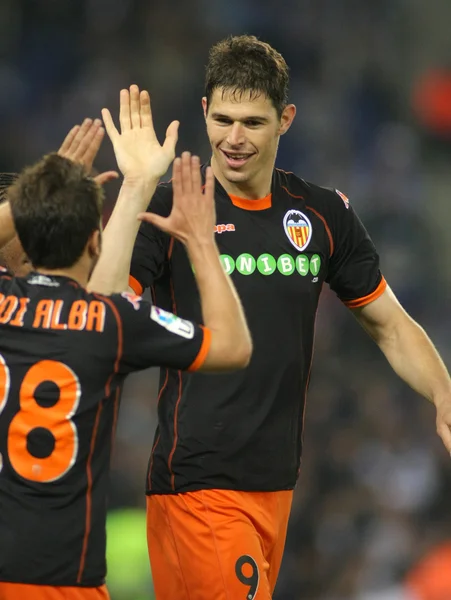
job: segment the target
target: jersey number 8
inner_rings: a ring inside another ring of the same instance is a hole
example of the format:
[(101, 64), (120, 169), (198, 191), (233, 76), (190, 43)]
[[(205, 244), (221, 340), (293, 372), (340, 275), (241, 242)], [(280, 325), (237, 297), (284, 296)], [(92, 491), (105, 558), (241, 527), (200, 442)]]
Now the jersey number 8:
[[(78, 407), (81, 392), (78, 378), (69, 367), (60, 362), (48, 360), (35, 363), (27, 372), (20, 386), (19, 399), (20, 408), (9, 424), (7, 440), (7, 451), (11, 465), (18, 475), (30, 481), (48, 483), (58, 480), (66, 474), (75, 462), (78, 450), (78, 437), (76, 427), (72, 419)], [(31, 454), (28, 448), (28, 435), (37, 428), (48, 430), (53, 437), (54, 443), (52, 452), (46, 458), (40, 458)], [(59, 398), (55, 404), (49, 408), (41, 407), (35, 399), (35, 392), (39, 385), (48, 381), (54, 382), (59, 389)], [(10, 373), (3, 357), (0, 354), (0, 415), (5, 408), (10, 388)]]

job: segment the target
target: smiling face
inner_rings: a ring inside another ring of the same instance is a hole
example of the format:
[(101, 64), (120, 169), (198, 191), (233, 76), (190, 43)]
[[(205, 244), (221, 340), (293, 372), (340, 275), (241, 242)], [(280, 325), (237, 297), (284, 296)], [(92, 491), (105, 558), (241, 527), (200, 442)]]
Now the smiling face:
[(284, 108), (280, 117), (271, 101), (265, 95), (246, 90), (242, 92), (220, 88), (214, 90), (208, 107), (206, 98), (202, 99), (208, 135), (212, 149), (212, 165), (214, 174), (229, 194), (258, 198), (268, 195), (280, 136), (288, 130), (295, 116), (295, 108), (292, 104)]

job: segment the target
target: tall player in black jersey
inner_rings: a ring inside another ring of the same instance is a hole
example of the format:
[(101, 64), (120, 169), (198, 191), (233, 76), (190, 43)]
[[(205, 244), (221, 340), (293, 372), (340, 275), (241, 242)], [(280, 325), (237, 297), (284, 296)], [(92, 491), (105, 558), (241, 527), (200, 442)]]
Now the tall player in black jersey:
[[(202, 193), (199, 160), (187, 154), (174, 162), (174, 212), (170, 231), (184, 243), (195, 269), (202, 303), (204, 327), (180, 318), (127, 293), (105, 296), (94, 292), (110, 292), (113, 269), (101, 255), (101, 219), (103, 195), (98, 184), (86, 172), (83, 166), (54, 154), (25, 170), (8, 190), (8, 202), (0, 207), (0, 245), (13, 238), (15, 225), (20, 242), (34, 269), (27, 277), (13, 277), (4, 270), (0, 273), (0, 600), (99, 600), (109, 597), (104, 586), (106, 495), (111, 446), (117, 417), (121, 384), (128, 373), (158, 364), (170, 368), (208, 371), (243, 367), (248, 363), (252, 345), (241, 307), (229, 278), (224, 274), (214, 240), (214, 178), (210, 171)], [(117, 160), (124, 179), (116, 206), (105, 233), (104, 244), (113, 260), (130, 262), (134, 239), (129, 239), (128, 222), (136, 223), (138, 213), (145, 209), (159, 179), (174, 158), (177, 123), (170, 125), (164, 145), (159, 145), (153, 129), (148, 94), (133, 86), (131, 93), (124, 89), (121, 94), (121, 135), (110, 122)], [(123, 224), (118, 234), (117, 223)]]
[[(288, 69), (283, 57), (270, 46), (249, 35), (226, 39), (212, 48), (207, 65), (203, 109), (212, 151), (211, 165), (216, 179), (216, 237), (225, 271), (231, 274), (245, 308), (254, 342), (254, 354), (247, 370), (218, 377), (162, 369), (159, 402), (159, 425), (150, 459), (147, 484), (149, 552), (158, 600), (189, 599), (270, 600), (274, 589), (283, 551), (293, 489), (299, 474), (304, 410), (311, 365), (316, 310), (322, 286), (327, 282), (381, 349), (396, 373), (437, 407), (437, 429), (447, 448), (451, 451), (451, 388), (448, 373), (427, 335), (402, 309), (380, 272), (377, 251), (347, 198), (341, 192), (325, 189), (274, 167), (279, 139), (291, 126), (296, 110), (288, 101)], [(190, 261), (182, 245), (163, 232), (171, 209), (172, 187), (168, 184), (159, 186), (146, 219), (140, 230), (132, 259), (130, 285), (138, 293), (150, 286), (158, 304), (198, 321), (202, 316)]]

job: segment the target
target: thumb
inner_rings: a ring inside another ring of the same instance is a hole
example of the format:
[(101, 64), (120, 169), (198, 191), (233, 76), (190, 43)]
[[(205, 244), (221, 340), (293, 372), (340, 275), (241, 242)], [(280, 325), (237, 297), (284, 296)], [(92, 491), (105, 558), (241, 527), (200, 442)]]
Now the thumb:
[(149, 223), (155, 226), (164, 232), (169, 233), (171, 232), (169, 223), (169, 218), (165, 218), (150, 212), (142, 212), (137, 215), (138, 220)]
[(119, 173), (115, 171), (110, 171), (99, 174), (93, 179), (101, 186), (108, 182), (119, 178)]
[(170, 151), (175, 157), (175, 149), (178, 139), (178, 130), (180, 125), (179, 121), (173, 121), (168, 127), (166, 133), (166, 137), (163, 146), (163, 150)]

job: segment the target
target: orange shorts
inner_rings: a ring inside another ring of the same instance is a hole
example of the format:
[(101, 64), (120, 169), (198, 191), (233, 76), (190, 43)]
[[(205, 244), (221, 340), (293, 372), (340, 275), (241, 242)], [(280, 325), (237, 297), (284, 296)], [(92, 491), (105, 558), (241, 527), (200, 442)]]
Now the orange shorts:
[(0, 582), (0, 600), (111, 600), (105, 585), (94, 588), (87, 587), (53, 586)]
[(157, 600), (253, 600), (271, 600), (281, 564), (293, 495), (293, 491), (265, 492), (244, 492), (224, 490), (202, 490), (176, 495), (153, 495), (147, 497), (147, 538), (155, 591)]

